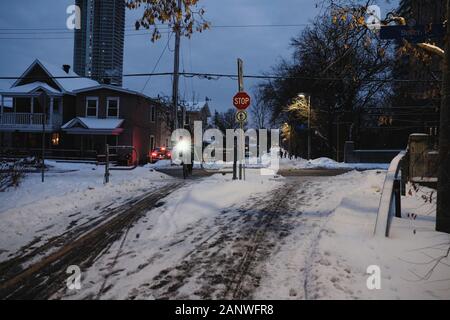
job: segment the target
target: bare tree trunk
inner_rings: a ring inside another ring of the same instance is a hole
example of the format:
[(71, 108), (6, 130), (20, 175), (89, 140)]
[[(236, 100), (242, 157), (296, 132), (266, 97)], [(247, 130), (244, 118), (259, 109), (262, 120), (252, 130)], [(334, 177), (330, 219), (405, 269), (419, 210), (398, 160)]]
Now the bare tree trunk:
[(445, 42), (445, 55), (443, 69), (442, 100), (440, 119), (439, 157), (438, 187), (437, 198), (437, 219), (436, 230), (443, 232), (450, 233), (450, 150), (450, 24), (448, 19), (450, 18), (450, 0), (447, 0), (447, 27)]

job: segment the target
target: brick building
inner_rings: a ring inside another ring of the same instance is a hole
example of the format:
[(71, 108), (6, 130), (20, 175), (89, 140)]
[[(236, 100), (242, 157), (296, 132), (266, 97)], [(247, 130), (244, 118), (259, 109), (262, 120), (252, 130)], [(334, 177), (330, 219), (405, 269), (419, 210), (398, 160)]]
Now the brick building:
[(41, 148), (43, 131), (45, 134), (45, 141), (49, 156), (64, 158), (92, 158), (104, 153), (105, 144), (133, 146), (138, 152), (140, 162), (145, 162), (149, 151), (156, 146), (170, 146), (170, 133), (167, 119), (168, 109), (165, 105), (138, 92), (116, 86), (101, 84), (96, 81), (78, 76), (66, 66), (59, 68), (36, 59), (10, 88), (1, 90), (0, 127), (0, 144), (2, 153), (12, 152), (35, 153)]

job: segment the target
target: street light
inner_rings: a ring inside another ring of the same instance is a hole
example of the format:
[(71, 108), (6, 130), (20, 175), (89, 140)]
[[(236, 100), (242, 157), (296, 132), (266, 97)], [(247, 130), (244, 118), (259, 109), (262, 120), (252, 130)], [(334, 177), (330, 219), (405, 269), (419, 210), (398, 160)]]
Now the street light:
[(298, 98), (302, 99), (307, 101), (308, 109), (308, 160), (311, 160), (311, 95), (302, 93), (300, 93), (299, 95), (298, 93)]

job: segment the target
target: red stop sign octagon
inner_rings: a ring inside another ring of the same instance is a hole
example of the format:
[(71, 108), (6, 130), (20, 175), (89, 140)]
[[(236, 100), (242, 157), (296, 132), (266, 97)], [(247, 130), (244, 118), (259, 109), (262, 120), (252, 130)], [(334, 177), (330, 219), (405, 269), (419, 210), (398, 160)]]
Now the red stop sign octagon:
[(248, 108), (250, 106), (251, 100), (250, 96), (245, 92), (240, 92), (236, 94), (233, 99), (233, 103), (236, 108), (240, 110), (244, 110)]

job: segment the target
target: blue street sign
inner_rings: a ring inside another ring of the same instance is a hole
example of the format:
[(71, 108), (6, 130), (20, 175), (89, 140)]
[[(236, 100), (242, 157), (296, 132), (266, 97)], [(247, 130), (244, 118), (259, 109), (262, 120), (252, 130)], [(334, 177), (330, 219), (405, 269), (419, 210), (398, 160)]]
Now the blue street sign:
[(405, 26), (402, 25), (398, 26), (382, 26), (380, 30), (380, 38), (384, 40), (406, 40), (413, 43), (423, 42), (431, 38), (444, 38), (445, 32), (445, 28), (443, 24), (428, 24), (430, 25)]

